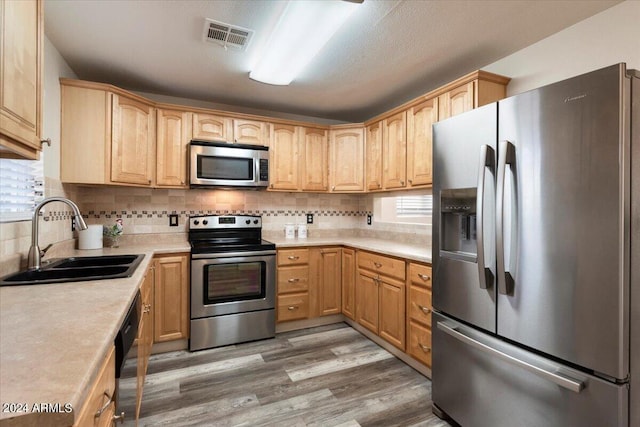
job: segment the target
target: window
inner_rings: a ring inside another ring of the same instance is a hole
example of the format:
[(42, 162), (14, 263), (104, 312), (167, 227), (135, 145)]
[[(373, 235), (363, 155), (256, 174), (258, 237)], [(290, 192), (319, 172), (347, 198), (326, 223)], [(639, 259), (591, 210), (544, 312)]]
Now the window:
[(402, 195), (388, 195), (378, 196), (374, 198), (374, 218), (380, 222), (419, 224), (431, 224), (432, 212), (432, 195), (430, 191), (418, 193), (414, 192)]
[(11, 159), (0, 159), (0, 221), (5, 222), (27, 220), (31, 219), (36, 205), (43, 200), (44, 194), (44, 185), (42, 161), (21, 160)]

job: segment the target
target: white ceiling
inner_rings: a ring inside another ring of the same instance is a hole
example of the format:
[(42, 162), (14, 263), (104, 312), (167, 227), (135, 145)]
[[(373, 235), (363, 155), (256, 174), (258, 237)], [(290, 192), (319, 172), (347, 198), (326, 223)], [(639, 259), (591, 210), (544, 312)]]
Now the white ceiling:
[[(391, 0), (366, 0), (304, 71), (290, 86), (272, 86), (250, 80), (248, 73), (286, 2), (262, 0), (153, 0), (135, 1), (113, 0), (46, 0), (45, 5), (45, 33), (80, 79), (110, 83), (131, 90), (343, 121), (363, 121), (456, 78), (480, 68), (614, 5), (620, 1), (588, 0), (521, 1)], [(202, 41), (205, 17), (256, 31), (246, 52), (238, 52)]]

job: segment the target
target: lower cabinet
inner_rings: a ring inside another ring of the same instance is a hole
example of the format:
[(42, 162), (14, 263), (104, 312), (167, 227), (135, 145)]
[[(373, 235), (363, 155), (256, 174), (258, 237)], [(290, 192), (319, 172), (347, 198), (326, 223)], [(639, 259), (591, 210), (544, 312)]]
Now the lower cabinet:
[(154, 285), (154, 343), (156, 343), (189, 338), (189, 292), (190, 286), (189, 277), (189, 254), (184, 254), (157, 255), (154, 259), (154, 270), (155, 274)]
[(342, 313), (347, 317), (355, 321), (355, 292), (356, 270), (355, 250), (348, 248), (342, 248), (342, 269), (341, 273), (342, 289)]
[(405, 298), (405, 278), (404, 261), (364, 251), (358, 251), (356, 258), (358, 267), (355, 296), (356, 304), (356, 321), (363, 326), (403, 351), (405, 350), (406, 335)]
[(80, 410), (79, 415), (73, 426), (79, 427), (94, 426), (110, 426), (114, 424), (115, 418), (115, 402), (114, 398), (115, 388), (115, 347), (111, 347), (100, 369), (97, 377), (92, 386), (86, 401)]
[(410, 262), (407, 268), (407, 286), (408, 290), (407, 297), (407, 318), (408, 344), (407, 353), (414, 358), (430, 368), (432, 354), (431, 339), (432, 293), (432, 271), (431, 267), (425, 264)]
[(314, 314), (317, 316), (322, 316), (336, 314), (340, 314), (342, 310), (342, 279), (341, 275), (342, 267), (342, 249), (339, 247), (310, 248), (310, 260), (311, 266), (310, 273), (311, 285), (315, 289), (318, 296), (317, 301), (317, 310)]
[(135, 417), (138, 421), (141, 407), (143, 388), (147, 370), (149, 357), (153, 343), (153, 301), (154, 267), (150, 267), (146, 274), (140, 289), (141, 295), (141, 313), (139, 323), (137, 341), (137, 379), (136, 402), (136, 413)]
[(305, 248), (297, 248), (293, 249), (281, 249), (277, 251), (277, 322), (306, 319), (309, 318), (310, 311), (309, 260), (309, 249)]

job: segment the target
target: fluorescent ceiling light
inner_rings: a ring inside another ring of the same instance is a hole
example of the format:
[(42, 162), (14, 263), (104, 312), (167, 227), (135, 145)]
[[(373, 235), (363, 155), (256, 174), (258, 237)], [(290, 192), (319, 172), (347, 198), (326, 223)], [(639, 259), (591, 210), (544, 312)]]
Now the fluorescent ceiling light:
[(334, 0), (291, 0), (285, 8), (256, 65), (249, 74), (249, 78), (262, 82), (275, 85), (287, 85), (302, 71), (359, 5), (350, 1)]

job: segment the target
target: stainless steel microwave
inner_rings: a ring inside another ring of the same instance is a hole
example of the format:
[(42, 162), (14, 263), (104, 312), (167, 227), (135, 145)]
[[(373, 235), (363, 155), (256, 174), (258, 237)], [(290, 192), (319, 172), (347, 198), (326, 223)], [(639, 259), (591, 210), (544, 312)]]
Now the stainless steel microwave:
[(269, 156), (268, 147), (242, 144), (234, 144), (222, 142), (208, 142), (192, 140), (190, 144), (190, 186), (195, 188), (200, 187), (249, 188), (258, 189), (267, 187), (269, 180)]

